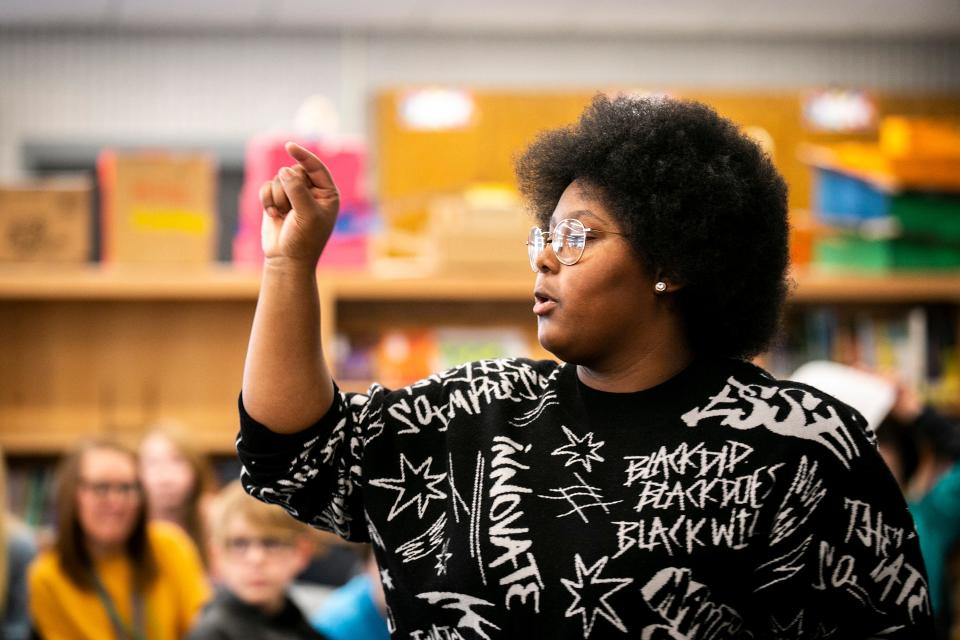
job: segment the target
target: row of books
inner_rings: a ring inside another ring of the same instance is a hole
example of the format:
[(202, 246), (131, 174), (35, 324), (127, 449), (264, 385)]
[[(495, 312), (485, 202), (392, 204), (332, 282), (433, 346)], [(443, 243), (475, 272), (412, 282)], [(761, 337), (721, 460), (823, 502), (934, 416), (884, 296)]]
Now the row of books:
[(47, 461), (32, 461), (8, 465), (7, 476), (7, 503), (9, 511), (22, 520), (25, 524), (34, 529), (51, 525), (55, 519), (54, 511), (55, 473), (56, 465)]
[[(859, 308), (843, 305), (818, 305), (801, 308), (789, 314), (779, 338), (761, 361), (776, 377), (787, 378), (803, 364), (816, 360), (827, 360), (860, 367), (893, 376), (916, 389), (933, 402), (955, 414), (960, 394), (960, 347), (956, 328), (960, 322), (960, 312), (955, 306), (946, 304), (909, 307)], [(361, 386), (375, 380), (388, 387), (401, 386), (462, 363), (480, 359), (531, 355), (532, 338), (518, 328), (417, 327), (390, 331), (380, 334), (342, 334), (338, 336), (336, 352), (337, 378)]]
[(885, 310), (849, 308), (845, 306), (819, 305), (792, 314), (787, 318), (780, 338), (764, 358), (764, 363), (775, 376), (787, 378), (802, 364), (815, 360), (828, 360), (861, 367), (893, 376), (918, 390), (932, 402), (953, 411), (960, 394), (960, 353), (957, 342), (958, 310), (948, 305), (932, 305), (907, 308), (893, 307)]
[(389, 331), (382, 334), (341, 334), (337, 336), (336, 355), (337, 379), (361, 382), (374, 380), (388, 387), (402, 386), (440, 371), (471, 361), (507, 357), (528, 356), (530, 352), (529, 340), (521, 329), (510, 327), (486, 328), (464, 327), (416, 327)]

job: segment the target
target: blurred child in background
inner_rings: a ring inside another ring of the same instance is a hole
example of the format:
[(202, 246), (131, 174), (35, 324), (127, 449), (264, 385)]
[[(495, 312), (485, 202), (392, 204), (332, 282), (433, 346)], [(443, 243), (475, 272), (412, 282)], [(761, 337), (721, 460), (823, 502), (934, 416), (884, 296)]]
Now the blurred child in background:
[(82, 444), (62, 461), (58, 472), (56, 498), (56, 541), (53, 549), (40, 554), (31, 567), (29, 577), (30, 610), (34, 626), (45, 640), (101, 640), (107, 638), (133, 638), (145, 640), (175, 640), (183, 637), (209, 593), (198, 551), (188, 536), (177, 527), (162, 523), (147, 523), (146, 497), (140, 480), (137, 453), (109, 440), (96, 440)]
[(312, 550), (308, 528), (288, 515), (282, 508), (257, 501), (246, 494), (237, 481), (227, 486), (217, 498), (211, 524), (211, 562), (220, 585), (217, 597), (207, 606), (187, 640), (245, 640), (255, 638), (275, 640), (317, 640), (326, 637), (312, 629), (300, 610), (289, 596), (289, 590), (296, 576), (309, 562)]
[(344, 541), (328, 532), (312, 528), (311, 532), (314, 542), (314, 552), (310, 562), (304, 571), (299, 574), (297, 578), (298, 582), (310, 585), (315, 585), (323, 589), (333, 589), (341, 587), (356, 576), (361, 574), (365, 571), (364, 562), (355, 549), (356, 545)]
[(178, 423), (168, 420), (151, 425), (140, 445), (140, 472), (147, 498), (149, 519), (175, 523), (188, 534), (200, 551), (202, 559), (206, 560), (207, 542), (206, 535), (208, 506), (214, 489), (213, 473), (208, 459), (192, 445), (184, 427)]
[[(331, 593), (325, 600), (320, 608), (311, 618), (311, 623), (314, 627), (332, 640), (389, 640), (385, 600), (381, 575), (371, 549), (367, 547), (365, 551), (365, 572), (351, 579), (347, 584)], [(389, 574), (385, 580), (389, 581)]]
[[(26, 640), (30, 633), (26, 577), (27, 568), (36, 553), (35, 546), (31, 537), (23, 526), (16, 522), (7, 509), (7, 501), (0, 504), (0, 549), (5, 549), (6, 553), (0, 553), (0, 613), (0, 638), (7, 640)], [(6, 468), (3, 454), (0, 450), (0, 499), (7, 500)]]

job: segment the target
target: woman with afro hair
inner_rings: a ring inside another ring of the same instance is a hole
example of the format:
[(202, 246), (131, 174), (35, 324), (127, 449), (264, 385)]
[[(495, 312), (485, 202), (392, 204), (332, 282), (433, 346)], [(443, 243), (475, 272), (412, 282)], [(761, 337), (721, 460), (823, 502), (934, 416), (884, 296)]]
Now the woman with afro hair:
[(931, 626), (926, 580), (912, 519), (859, 413), (809, 386), (776, 379), (748, 361), (766, 348), (776, 329), (788, 288), (786, 186), (768, 157), (730, 122), (702, 104), (680, 100), (596, 97), (574, 126), (543, 133), (517, 161), (518, 182), (537, 220), (527, 240), (539, 341), (560, 360), (501, 359), (469, 363), (396, 390), (373, 384), (365, 394), (339, 392), (323, 359), (315, 266), (338, 215), (338, 191), (319, 159), (292, 142), (286, 148), (296, 163), (262, 186), (264, 274), (244, 371), (238, 444), (246, 490), (265, 501), (281, 504), (297, 518), (353, 541), (371, 541), (382, 573), (391, 632), (402, 639), (511, 637), (684, 639), (767, 638), (928, 638)]

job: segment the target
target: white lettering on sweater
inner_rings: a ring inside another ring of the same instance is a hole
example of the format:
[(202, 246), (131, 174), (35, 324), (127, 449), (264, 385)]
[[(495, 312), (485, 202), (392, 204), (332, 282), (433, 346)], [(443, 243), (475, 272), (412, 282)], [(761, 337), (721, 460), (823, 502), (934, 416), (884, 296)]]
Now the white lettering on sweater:
[[(436, 374), (414, 384), (406, 389), (408, 396), (395, 401), (387, 409), (388, 414), (403, 426), (397, 435), (413, 435), (419, 433), (421, 428), (434, 426), (440, 432), (445, 431), (453, 420), (460, 416), (479, 416), (485, 407), (502, 401), (519, 402), (540, 400), (544, 390), (559, 370), (555, 370), (549, 378), (540, 374), (530, 366), (507, 360), (487, 360), (467, 364), (462, 367)], [(431, 404), (430, 394), (418, 394), (417, 390), (441, 384), (449, 390), (442, 404)]]
[[(659, 614), (667, 625), (649, 625), (643, 632), (643, 638), (667, 637), (694, 638), (701, 640), (715, 640), (737, 637), (742, 625), (742, 619), (738, 613), (728, 606), (714, 601), (710, 590), (707, 586), (692, 579), (692, 571), (688, 568), (669, 567), (661, 570), (641, 588), (643, 598), (652, 610)], [(655, 635), (658, 629), (674, 631), (676, 635)]]
[(720, 418), (720, 424), (739, 430), (747, 430), (762, 427), (778, 435), (814, 441), (828, 449), (848, 468), (851, 462), (859, 453), (850, 428), (840, 417), (835, 407), (803, 388), (785, 388), (755, 384), (743, 384), (731, 376), (722, 390), (711, 398), (703, 408), (694, 408), (681, 417), (688, 427), (697, 427), (713, 418)]
[(820, 503), (826, 492), (823, 479), (817, 476), (818, 462), (810, 462), (807, 457), (803, 456), (799, 463), (797, 472), (776, 514), (770, 536), (770, 544), (775, 545), (793, 535), (801, 526), (807, 522)]
[[(459, 637), (459, 633), (456, 629), (467, 629), (473, 632), (478, 637), (488, 640), (487, 627), (499, 631), (500, 627), (486, 619), (477, 609), (483, 607), (493, 607), (492, 603), (470, 595), (450, 592), (425, 592), (417, 594), (417, 598), (422, 599), (433, 605), (439, 605), (442, 609), (458, 612), (463, 615), (457, 620), (455, 629), (448, 627), (443, 628), (450, 632), (457, 633), (457, 636), (425, 635), (420, 638), (449, 637)], [(433, 627), (426, 631), (427, 635), (437, 627)]]
[(744, 506), (756, 509), (761, 508), (776, 479), (776, 472), (782, 465), (778, 464), (770, 467), (760, 467), (750, 473), (730, 478), (701, 478), (686, 487), (679, 481), (672, 483), (657, 481), (643, 481), (639, 482), (640, 496), (633, 510), (641, 512), (646, 508), (656, 510), (675, 510), (704, 509), (711, 503), (723, 508), (734, 506)]
[(532, 493), (532, 489), (517, 484), (515, 478), (518, 472), (529, 470), (529, 466), (521, 463), (514, 457), (531, 452), (531, 445), (524, 446), (505, 436), (495, 436), (492, 448), (493, 457), (488, 478), (492, 481), (488, 490), (489, 503), (487, 513), (490, 522), (488, 532), (489, 540), (492, 545), (503, 550), (489, 565), (492, 570), (508, 563), (514, 571), (500, 578), (499, 585), (508, 586), (504, 602), (509, 610), (514, 599), (518, 599), (522, 605), (532, 605), (535, 611), (539, 612), (540, 593), (544, 586), (534, 554), (530, 551), (532, 544), (528, 527), (520, 525), (524, 515), (521, 496)]
[(675, 518), (655, 516), (650, 519), (635, 521), (618, 521), (611, 523), (617, 526), (616, 534), (618, 551), (613, 557), (619, 557), (634, 547), (639, 551), (657, 552), (661, 550), (672, 556), (681, 549), (690, 555), (696, 548), (709, 546), (738, 550), (746, 548), (753, 536), (760, 512), (743, 508), (731, 509), (724, 517), (689, 517), (682, 514)]
[(624, 486), (630, 487), (642, 480), (658, 479), (669, 480), (671, 475), (684, 476), (692, 473), (697, 477), (711, 476), (716, 477), (734, 473), (738, 465), (743, 464), (754, 450), (747, 445), (734, 441), (729, 441), (718, 450), (711, 450), (702, 441), (692, 446), (685, 442), (671, 450), (664, 445), (652, 454), (633, 456), (624, 456), (624, 460), (628, 461), (627, 476)]
[(854, 537), (878, 556), (888, 556), (891, 549), (899, 549), (907, 535), (906, 531), (899, 527), (889, 525), (884, 522), (883, 512), (878, 510), (875, 513), (870, 504), (845, 497), (844, 504), (849, 516), (848, 526), (844, 542), (850, 542)]

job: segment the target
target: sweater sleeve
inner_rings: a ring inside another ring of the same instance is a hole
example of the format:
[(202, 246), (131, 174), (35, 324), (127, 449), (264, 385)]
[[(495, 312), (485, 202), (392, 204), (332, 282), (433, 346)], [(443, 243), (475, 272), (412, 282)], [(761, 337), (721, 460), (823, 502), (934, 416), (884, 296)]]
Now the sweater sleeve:
[(767, 629), (771, 637), (811, 638), (834, 637), (855, 640), (877, 638), (909, 640), (934, 637), (926, 576), (915, 527), (898, 486), (876, 451), (859, 414), (851, 411), (847, 416), (858, 455), (844, 462), (817, 449), (805, 448), (786, 469), (789, 484), (771, 521), (768, 537), (754, 571), (755, 593), (765, 604), (756, 610), (768, 612), (758, 627)]
[(351, 412), (349, 403), (360, 404), (367, 408), (377, 400), (361, 394), (344, 394), (335, 388), (333, 405), (319, 421), (303, 431), (293, 434), (278, 434), (252, 418), (245, 410), (241, 398), (239, 403), (240, 431), (237, 441), (237, 451), (242, 464), (241, 481), (247, 492), (262, 501), (280, 505), (296, 518), (311, 525), (334, 533), (352, 542), (368, 542), (362, 493), (363, 434), (370, 421), (370, 411)]
[[(248, 415), (240, 398), (240, 431), (236, 446), (242, 466), (241, 481), (247, 492), (260, 500), (281, 505), (296, 518), (315, 527), (335, 533), (350, 542), (370, 542), (378, 533), (369, 529), (368, 513), (375, 522), (380, 515), (388, 521), (415, 502), (422, 517), (421, 498), (400, 500), (407, 471), (419, 475), (431, 484), (429, 495), (436, 497), (444, 494), (435, 487), (439, 476), (435, 469), (443, 467), (450, 442), (446, 430), (463, 415), (476, 419), (501, 401), (513, 402), (512, 395), (532, 399), (558, 369), (556, 362), (507, 359), (472, 362), (433, 375), (402, 388), (390, 391), (375, 383), (366, 393), (342, 393), (336, 387), (332, 407), (317, 423), (295, 434), (277, 434)], [(400, 478), (384, 474), (399, 473)]]

